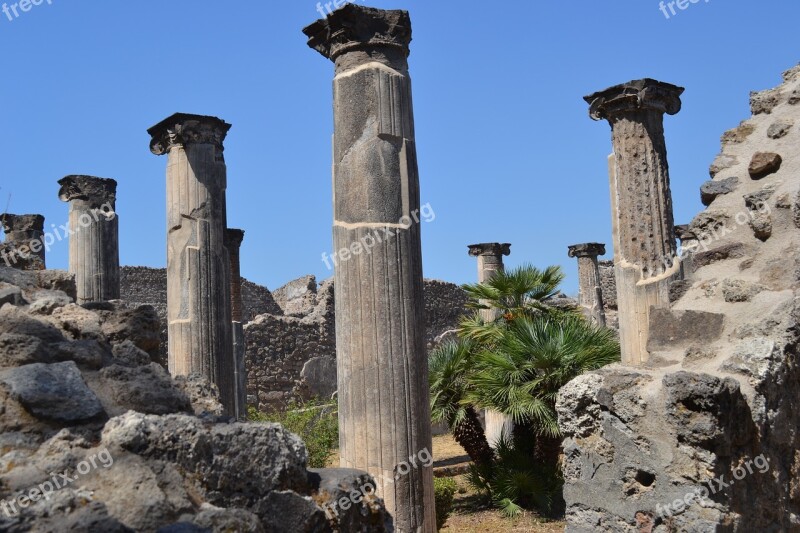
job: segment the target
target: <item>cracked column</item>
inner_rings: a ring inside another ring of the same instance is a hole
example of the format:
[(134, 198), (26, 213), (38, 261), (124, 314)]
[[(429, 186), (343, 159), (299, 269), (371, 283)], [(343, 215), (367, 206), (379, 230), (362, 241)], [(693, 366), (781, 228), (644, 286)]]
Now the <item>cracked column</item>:
[(246, 387), (245, 344), (243, 325), (243, 307), (240, 265), (240, 248), (245, 234), (244, 230), (228, 228), (225, 233), (225, 246), (229, 254), (230, 266), (230, 279), (234, 367), (236, 393), (235, 394), (235, 412), (234, 416), (238, 419), (245, 419), (247, 414), (246, 395)]
[[(509, 256), (511, 244), (505, 243), (483, 243), (468, 246), (470, 256), (478, 258), (478, 282), (483, 283), (492, 278), (496, 273), (504, 270), (503, 256)], [(501, 436), (507, 439), (512, 438), (514, 425), (512, 420), (499, 412), (485, 409), (485, 434), (488, 442), (494, 449)], [(480, 315), (484, 322), (492, 322), (499, 318), (501, 310), (494, 308), (480, 310)]]
[(673, 115), (680, 111), (683, 88), (650, 79), (643, 79), (615, 86), (584, 98), (590, 105), (590, 116), (595, 120), (606, 119), (611, 125), (614, 156), (610, 161), (614, 167), (611, 171), (613, 226), (616, 230), (615, 269), (618, 291), (619, 321), (623, 364), (642, 365), (650, 358), (646, 349), (649, 333), (650, 308), (669, 308), (669, 284), (680, 272), (680, 263), (674, 260), (676, 253), (672, 204), (663, 121), (664, 113)]
[(689, 229), (689, 225), (679, 225), (675, 227), (675, 234), (680, 242), (680, 248), (679, 253), (681, 269), (681, 279), (687, 280), (691, 279), (694, 272), (693, 256), (700, 244), (699, 240), (696, 234)]
[(606, 327), (606, 322), (598, 262), (598, 257), (606, 254), (605, 244), (595, 243), (585, 243), (568, 246), (568, 255), (572, 258), (577, 258), (578, 262), (579, 292), (579, 305), (587, 309), (594, 324), (600, 327)]
[(69, 175), (58, 181), (60, 186), (59, 199), (69, 203), (69, 272), (75, 275), (77, 300), (78, 304), (120, 299), (119, 228), (119, 222), (115, 207), (117, 184), (116, 180), (83, 175)]
[(174, 375), (202, 374), (218, 386), (222, 403), (228, 415), (235, 413), (235, 377), (231, 325), (230, 267), (228, 254), (224, 244), (226, 226), (226, 166), (223, 155), (223, 142), (231, 126), (218, 118), (178, 113), (147, 130), (152, 138), (150, 149), (156, 155), (168, 154), (167, 177), (167, 290), (169, 357), (169, 371)]
[(36, 214), (20, 215), (6, 213), (0, 215), (0, 219), (5, 235), (5, 241), (0, 247), (0, 258), (2, 258), (2, 265), (20, 270), (44, 270), (46, 266), (46, 248), (49, 244), (45, 238), (43, 229), (45, 218), (41, 215)]
[(378, 495), (384, 499), (399, 532), (436, 532), (432, 470), (408, 459), (431, 451), (431, 426), (422, 285), (420, 225), (412, 220), (420, 208), (419, 187), (410, 81), (407, 60), (412, 31), (407, 11), (386, 11), (349, 4), (304, 29), (311, 47), (335, 63), (334, 91), (334, 241), (337, 252), (335, 275), (336, 338), (339, 393), (341, 466), (365, 470), (377, 478)]

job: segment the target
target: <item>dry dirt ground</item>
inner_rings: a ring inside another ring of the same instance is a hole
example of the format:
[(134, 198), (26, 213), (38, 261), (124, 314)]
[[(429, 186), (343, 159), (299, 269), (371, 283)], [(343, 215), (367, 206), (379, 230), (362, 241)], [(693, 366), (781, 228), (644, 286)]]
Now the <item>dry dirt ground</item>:
[[(459, 491), (455, 496), (453, 510), (444, 527), (441, 531), (445, 533), (477, 533), (481, 532), (502, 533), (563, 533), (566, 525), (562, 522), (547, 522), (531, 514), (526, 515), (513, 519), (506, 518), (489, 506), (471, 489), (463, 476), (454, 477), (459, 485)], [(453, 439), (450, 435), (433, 437), (433, 452), (436, 463), (451, 463), (454, 459), (466, 456), (465, 452)]]

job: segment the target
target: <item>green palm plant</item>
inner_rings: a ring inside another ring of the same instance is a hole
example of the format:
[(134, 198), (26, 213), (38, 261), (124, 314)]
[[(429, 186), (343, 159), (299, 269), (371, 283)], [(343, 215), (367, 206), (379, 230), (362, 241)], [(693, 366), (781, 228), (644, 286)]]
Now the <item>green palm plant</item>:
[(491, 348), (478, 351), (474, 361), (475, 367), (470, 377), (467, 400), (483, 407), (498, 411), (511, 417), (517, 425), (528, 429), (538, 436), (549, 438), (561, 438), (555, 410), (556, 397), (560, 389), (574, 378), (588, 371), (594, 370), (620, 360), (619, 344), (611, 330), (595, 327), (580, 316), (570, 315), (555, 317), (542, 315), (520, 318), (508, 324), (507, 331)]
[(463, 288), (471, 299), (470, 307), (477, 309), (498, 309), (500, 313), (508, 318), (522, 315), (527, 316), (538, 311), (544, 311), (548, 310), (547, 300), (552, 298), (558, 293), (558, 289), (565, 276), (560, 266), (551, 266), (541, 270), (531, 265), (524, 265), (513, 270), (496, 272), (490, 279), (481, 283), (464, 285)]
[(493, 457), (493, 453), (488, 443), (475, 407), (465, 401), (470, 386), (469, 377), (478, 348), (477, 344), (466, 338), (447, 342), (434, 349), (429, 356), (429, 378), (431, 393), (431, 406), (433, 422), (446, 422), (453, 433), (454, 438), (464, 449), (476, 465), (490, 470)]

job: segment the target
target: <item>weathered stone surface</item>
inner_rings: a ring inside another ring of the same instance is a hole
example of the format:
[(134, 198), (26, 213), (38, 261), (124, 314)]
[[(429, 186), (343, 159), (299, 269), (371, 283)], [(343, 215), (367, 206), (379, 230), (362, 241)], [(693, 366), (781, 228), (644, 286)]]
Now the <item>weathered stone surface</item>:
[(177, 113), (149, 129), (151, 151), (157, 155), (168, 154), (167, 177), (167, 228), (168, 232), (167, 285), (168, 342), (169, 370), (172, 375), (203, 374), (219, 387), (221, 400), (228, 414), (235, 413), (235, 392), (229, 255), (225, 247), (227, 174), (223, 143), (231, 125), (215, 117)]
[[(407, 11), (381, 10), (349, 4), (304, 29), (310, 46), (335, 63), (334, 92), (335, 127), (333, 144), (334, 250), (359, 250), (383, 228), (394, 235), (370, 248), (369, 254), (353, 253), (349, 260), (340, 261), (335, 271), (337, 328), (336, 332), (340, 419), (349, 429), (340, 433), (341, 466), (363, 469), (379, 477), (378, 494), (384, 499), (399, 531), (435, 531), (435, 518), (432, 468), (414, 469), (395, 484), (385, 481), (401, 461), (431, 446), (430, 407), (426, 357), (420, 224), (412, 221), (421, 211), (411, 90), (407, 61), (412, 28)], [(378, 420), (387, 425), (386, 430), (365, 440)], [(392, 390), (403, 390), (407, 393), (399, 397)]]
[(27, 303), (24, 298), (22, 291), (19, 287), (4, 282), (0, 282), (0, 308), (7, 303), (16, 306), (24, 305)]
[(55, 270), (33, 271), (22, 271), (0, 265), (0, 281), (9, 283), (20, 288), (25, 292), (35, 292), (41, 290), (57, 290), (63, 292), (73, 299), (75, 298), (76, 292), (74, 276), (66, 272)]
[[(340, 469), (310, 469), (310, 478), (316, 492), (315, 499), (325, 512), (331, 527), (336, 531), (357, 531), (360, 523), (364, 521), (364, 516), (368, 517), (368, 522), (375, 527), (374, 531), (389, 533), (394, 531), (392, 519), (390, 515), (384, 511), (381, 501), (375, 494), (375, 481), (367, 474), (358, 470)], [(342, 501), (350, 502), (350, 505), (340, 505)]]
[(0, 515), (0, 529), (9, 533), (22, 533), (31, 531), (54, 532), (76, 532), (133, 533), (134, 530), (126, 526), (115, 518), (111, 517), (105, 504), (99, 501), (93, 501), (92, 491), (81, 489), (65, 488), (58, 491), (48, 499), (41, 499), (23, 510), (19, 516), (9, 517), (4, 513)]
[(724, 133), (721, 140), (722, 144), (732, 143), (736, 144), (744, 142), (755, 130), (755, 127), (751, 124), (747, 122), (742, 122), (739, 126)]
[(276, 302), (281, 308), (286, 316), (295, 316), (302, 317), (307, 315), (313, 311), (317, 303), (317, 284), (315, 276), (309, 275), (294, 280), (273, 292), (273, 296)]
[(149, 354), (139, 348), (131, 340), (127, 340), (113, 346), (113, 355), (115, 362), (119, 365), (133, 368), (147, 365), (151, 363), (151, 358)]
[(62, 291), (54, 290), (42, 290), (34, 293), (28, 312), (41, 315), (50, 315), (56, 308), (64, 306), (72, 302), (72, 300), (67, 294)]
[(324, 399), (330, 399), (337, 390), (337, 376), (336, 359), (329, 357), (315, 357), (306, 362), (300, 374), (300, 382), (297, 387), (297, 393), (305, 399), (319, 398)]
[(757, 284), (751, 283), (741, 280), (727, 279), (723, 281), (723, 295), (726, 302), (733, 303), (749, 302), (758, 294), (764, 290), (764, 288)]
[(77, 367), (74, 362), (64, 362), (49, 365), (38, 363), (3, 371), (0, 375), (0, 380), (8, 389), (14, 398), (18, 401), (34, 416), (46, 420), (75, 423), (94, 419), (104, 414), (103, 408), (96, 396), (86, 385)]
[(189, 398), (174, 386), (168, 373), (159, 365), (151, 362), (148, 366), (131, 367), (115, 365), (100, 370), (100, 376), (104, 383), (111, 390), (115, 402), (125, 408), (142, 413), (158, 415), (193, 411)]
[(694, 344), (701, 344), (706, 345), (712, 343), (721, 337), (724, 323), (724, 315), (720, 314), (694, 311), (676, 311), (665, 309), (658, 309), (652, 311), (650, 328), (651, 334), (647, 350), (655, 351), (681, 347), (687, 347)]
[(129, 340), (137, 347), (146, 352), (152, 357), (158, 354), (160, 339), (159, 335), (160, 321), (155, 309), (149, 305), (130, 306), (123, 304), (115, 304), (111, 309), (98, 312), (102, 319), (102, 333), (113, 343), (120, 343)]
[(782, 158), (779, 154), (768, 152), (757, 152), (753, 157), (748, 168), (749, 173), (752, 179), (756, 180), (761, 179), (778, 171), (782, 164)]
[(704, 183), (701, 187), (701, 200), (704, 205), (709, 206), (718, 196), (731, 193), (735, 190), (739, 182), (738, 177), (732, 177), (721, 180), (711, 180)]
[(767, 136), (772, 139), (779, 139), (787, 135), (793, 126), (793, 122), (780, 120), (770, 125), (767, 131)]
[(776, 89), (757, 92), (751, 92), (750, 97), (750, 101), (751, 111), (753, 115), (766, 114), (770, 114), (774, 108), (779, 103), (780, 91)]
[(594, 120), (607, 119), (611, 126), (614, 151), (611, 178), (613, 220), (620, 342), (623, 362), (629, 364), (642, 364), (648, 360), (647, 343), (650, 309), (669, 307), (669, 282), (680, 274), (680, 263), (675, 260), (677, 255), (666, 145), (663, 127), (664, 113), (674, 115), (680, 111), (683, 88), (651, 79), (642, 79), (625, 83), (585, 97), (590, 106), (590, 115)]
[(7, 306), (3, 306), (0, 310), (0, 334), (5, 333), (11, 333), (36, 337), (46, 343), (58, 343), (66, 340), (63, 334), (56, 328), (52, 325), (29, 315), (17, 307)]
[(188, 376), (177, 376), (174, 380), (177, 387), (187, 396), (191, 403), (195, 414), (199, 416), (204, 415), (221, 416), (224, 410), (219, 400), (219, 392), (215, 385), (202, 375), (197, 374), (193, 374)]
[(103, 333), (101, 329), (101, 317), (96, 313), (86, 309), (76, 304), (71, 303), (56, 308), (52, 312), (52, 322), (56, 324), (68, 337), (76, 340), (85, 339), (98, 339), (103, 338)]
[(697, 252), (693, 257), (693, 261), (696, 268), (707, 266), (716, 262), (734, 258), (741, 258), (746, 257), (748, 251), (746, 246), (741, 243), (724, 244), (707, 250)]
[(40, 271), (45, 269), (46, 252), (43, 242), (43, 235), (44, 217), (40, 215), (17, 215), (6, 213), (0, 215), (0, 219), (5, 235), (5, 242), (0, 245), (0, 256), (7, 267), (28, 271)]
[(59, 343), (52, 345), (55, 352), (55, 359), (58, 361), (74, 361), (79, 367), (94, 370), (99, 369), (109, 357), (109, 351), (107, 347), (96, 340), (91, 339)]
[(606, 254), (605, 244), (595, 243), (585, 243), (571, 246), (568, 251), (569, 256), (578, 258), (579, 296), (579, 304), (587, 311), (593, 323), (601, 327), (606, 327), (605, 309), (598, 262), (597, 257)]
[(738, 158), (732, 155), (723, 153), (718, 156), (715, 160), (710, 167), (709, 172), (712, 179), (716, 177), (716, 175), (723, 171), (733, 167), (738, 164)]
[(72, 232), (69, 241), (69, 272), (75, 275), (78, 303), (113, 300), (120, 298), (119, 231), (119, 218), (116, 212), (116, 194), (117, 184), (115, 180), (83, 175), (71, 175), (59, 180), (59, 199), (69, 203), (69, 227)]
[(33, 363), (48, 363), (53, 362), (54, 356), (51, 349), (43, 342), (38, 337), (29, 335), (22, 335), (11, 333), (0, 334), (0, 367), (14, 367), (21, 366)]

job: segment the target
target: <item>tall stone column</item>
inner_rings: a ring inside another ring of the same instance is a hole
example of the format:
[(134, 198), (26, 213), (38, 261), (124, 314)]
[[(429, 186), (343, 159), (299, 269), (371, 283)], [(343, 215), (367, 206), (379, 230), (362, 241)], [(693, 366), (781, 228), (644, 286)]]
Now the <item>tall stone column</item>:
[(588, 310), (593, 321), (597, 326), (605, 327), (606, 323), (604, 306), (598, 261), (598, 257), (606, 253), (605, 245), (598, 243), (585, 243), (569, 246), (568, 250), (569, 257), (578, 259), (579, 293), (579, 305)]
[(116, 211), (116, 194), (117, 184), (115, 180), (82, 175), (71, 175), (59, 180), (59, 199), (69, 203), (69, 228), (71, 233), (69, 243), (69, 272), (75, 275), (77, 293), (77, 304), (120, 299), (119, 228), (119, 221)]
[(645, 363), (650, 357), (646, 349), (649, 332), (649, 316), (652, 307), (665, 308), (669, 306), (669, 283), (679, 274), (680, 264), (674, 260), (676, 253), (672, 204), (663, 123), (664, 114), (675, 114), (680, 110), (683, 88), (650, 79), (643, 79), (615, 86), (584, 98), (591, 105), (590, 116), (595, 120), (607, 119), (611, 126), (614, 152), (611, 182), (615, 187), (612, 191), (613, 223), (617, 230), (618, 247), (615, 251), (621, 345), (623, 363), (637, 365)]
[[(470, 256), (476, 257), (478, 261), (478, 282), (483, 283), (492, 278), (496, 273), (504, 270), (503, 256), (509, 256), (511, 244), (505, 243), (483, 243), (468, 246)], [(510, 440), (513, 435), (513, 420), (499, 412), (487, 409), (484, 413), (485, 417), (485, 430), (488, 443), (495, 448), (501, 437)], [(502, 311), (496, 308), (490, 308), (479, 311), (484, 322), (492, 322), (496, 320)]]
[(178, 113), (147, 130), (152, 137), (150, 148), (155, 155), (168, 154), (167, 179), (167, 290), (169, 357), (169, 370), (174, 375), (202, 374), (218, 386), (222, 404), (230, 416), (235, 412), (235, 375), (232, 350), (230, 278), (229, 258), (224, 243), (226, 224), (226, 198), (227, 178), (223, 142), (231, 126), (218, 118)]
[(232, 320), (233, 348), (235, 383), (235, 418), (240, 419), (245, 419), (247, 415), (246, 385), (247, 379), (245, 359), (246, 346), (244, 337), (243, 306), (240, 265), (240, 248), (245, 234), (244, 230), (228, 228), (225, 234), (225, 246), (229, 254)]
[(692, 278), (694, 271), (694, 267), (693, 256), (700, 244), (699, 240), (696, 234), (689, 229), (689, 225), (679, 225), (675, 227), (675, 233), (680, 242), (680, 250), (678, 254), (680, 259), (681, 279), (688, 280)]
[(5, 241), (0, 247), (1, 265), (22, 270), (44, 270), (46, 266), (46, 244), (44, 236), (44, 217), (38, 214), (20, 215), (5, 213), (0, 215), (0, 219), (5, 235)]
[(304, 29), (311, 47), (336, 64), (333, 84), (335, 133), (333, 142), (334, 242), (340, 256), (335, 271), (336, 334), (340, 417), (340, 449), (342, 466), (365, 470), (377, 478), (378, 492), (393, 515), (397, 532), (436, 532), (432, 469), (413, 459), (432, 450), (427, 359), (426, 355), (420, 229), (411, 219), (421, 207), (410, 80), (407, 61), (412, 28), (407, 11), (386, 11), (349, 4)]

